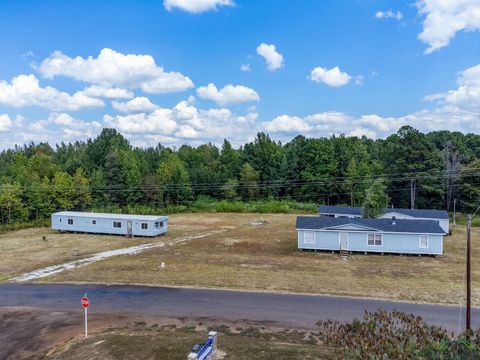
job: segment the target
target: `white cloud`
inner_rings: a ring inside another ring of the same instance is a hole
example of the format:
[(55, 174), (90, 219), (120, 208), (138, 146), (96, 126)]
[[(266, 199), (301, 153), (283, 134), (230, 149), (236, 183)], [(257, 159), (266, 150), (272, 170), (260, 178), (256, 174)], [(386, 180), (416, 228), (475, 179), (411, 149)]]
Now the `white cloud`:
[(13, 124), (12, 120), (11, 119), (8, 114), (4, 114), (0, 115), (0, 133), (9, 131)]
[(480, 30), (480, 1), (476, 0), (418, 0), (416, 4), (419, 10), (419, 14), (425, 16), (423, 24), (423, 31), (418, 35), (419, 39), (428, 45), (425, 54), (429, 54), (443, 47), (447, 46), (456, 33), (460, 31), (473, 31)]
[(445, 93), (439, 93), (430, 95), (424, 98), (429, 101), (441, 101), (446, 104), (460, 106), (467, 108), (476, 108), (480, 109), (480, 63), (463, 71), (459, 75), (457, 80), (458, 88), (454, 90), (451, 90)]
[(264, 125), (265, 130), (269, 132), (298, 133), (307, 132), (311, 132), (311, 127), (307, 122), (300, 118), (296, 116), (280, 115)]
[(377, 11), (375, 15), (376, 18), (379, 19), (392, 18), (397, 20), (401, 20), (403, 18), (403, 14), (399, 11), (393, 12), (395, 11), (389, 10), (385, 10), (387, 11)]
[(119, 112), (128, 113), (132, 113), (151, 112), (159, 107), (152, 103), (148, 98), (144, 97), (137, 97), (127, 102), (119, 102), (113, 101), (111, 106)]
[(184, 11), (196, 14), (204, 12), (211, 10), (217, 10), (218, 7), (227, 6), (235, 6), (234, 2), (231, 0), (164, 0), (164, 5), (167, 10), (170, 11), (174, 8), (177, 8)]
[(345, 85), (353, 78), (345, 72), (341, 71), (337, 65), (333, 68), (329, 69), (321, 67), (315, 67), (311, 72), (310, 76), (310, 80), (318, 83), (322, 82), (330, 86), (335, 87), (340, 87)]
[(347, 136), (352, 137), (356, 137), (360, 138), (364, 136), (374, 139), (376, 138), (376, 133), (373, 131), (366, 128), (360, 127), (354, 129), (347, 134)]
[(234, 104), (238, 104), (246, 102), (255, 101), (259, 101), (260, 98), (257, 92), (253, 89), (240, 85), (235, 86), (230, 84), (226, 85), (222, 89), (218, 90), (216, 86), (212, 83), (210, 83), (206, 86), (202, 86), (197, 89), (197, 95), (201, 98), (213, 101), (222, 106)]
[(250, 64), (242, 64), (240, 67), (241, 71), (246, 72), (251, 72), (251, 68)]
[(210, 109), (199, 109), (188, 101), (182, 101), (172, 108), (159, 108), (150, 113), (145, 113), (126, 115), (104, 116), (105, 126), (114, 127), (128, 136), (138, 144), (151, 143), (157, 141), (161, 141), (165, 143), (176, 144), (180, 143), (184, 140), (201, 143), (208, 141), (222, 141), (225, 137), (239, 143), (253, 136), (258, 128), (256, 122), (257, 114), (253, 111), (241, 116), (233, 114), (229, 109), (222, 108)]
[(141, 88), (144, 92), (151, 93), (166, 93), (183, 91), (194, 86), (192, 81), (186, 76), (178, 72), (165, 72), (162, 67), (157, 66), (153, 57), (148, 55), (123, 54), (108, 48), (103, 48), (97, 58), (90, 57), (84, 58), (79, 56), (72, 58), (59, 51), (56, 51), (43, 61), (38, 68), (39, 72), (48, 79), (58, 76), (64, 76), (90, 83), (110, 87), (118, 87), (130, 89)]
[(50, 113), (46, 119), (32, 121), (17, 115), (12, 124), (10, 131), (4, 134), (0, 143), (0, 148), (10, 148), (17, 144), (20, 145), (31, 142), (47, 142), (51, 144), (58, 144), (62, 142), (81, 141), (97, 136), (102, 128), (102, 124), (96, 121), (85, 121), (77, 119), (66, 113)]
[(44, 88), (40, 87), (39, 80), (32, 74), (30, 75), (19, 75), (13, 78), (10, 83), (0, 79), (0, 104), (18, 108), (22, 107), (35, 106), (43, 107), (51, 110), (58, 111), (66, 110), (75, 111), (86, 108), (103, 107), (105, 102), (97, 98), (93, 98), (80, 91), (71, 95), (65, 92), (62, 92), (52, 87), (48, 86)]
[(127, 99), (133, 97), (133, 93), (125, 89), (119, 88), (113, 88), (100, 85), (92, 85), (81, 92), (88, 96), (95, 97), (99, 97), (113, 99)]
[(401, 126), (408, 125), (425, 132), (447, 129), (451, 131), (459, 131), (465, 133), (471, 132), (478, 133), (480, 129), (480, 111), (463, 109), (457, 106), (444, 106), (433, 109), (426, 109), (402, 116), (396, 117), (386, 117), (375, 114), (367, 114), (356, 117), (344, 113), (334, 112), (326, 112), (309, 115), (302, 118), (294, 116), (282, 115), (262, 124), (262, 128), (270, 133), (276, 138), (286, 141), (299, 134), (312, 137), (325, 137), (343, 134), (360, 137), (364, 135), (370, 138), (383, 138), (397, 131)]
[(283, 56), (277, 51), (275, 45), (271, 44), (269, 45), (262, 42), (257, 48), (257, 54), (261, 56), (265, 59), (267, 66), (268, 71), (274, 71), (280, 69), (284, 64)]

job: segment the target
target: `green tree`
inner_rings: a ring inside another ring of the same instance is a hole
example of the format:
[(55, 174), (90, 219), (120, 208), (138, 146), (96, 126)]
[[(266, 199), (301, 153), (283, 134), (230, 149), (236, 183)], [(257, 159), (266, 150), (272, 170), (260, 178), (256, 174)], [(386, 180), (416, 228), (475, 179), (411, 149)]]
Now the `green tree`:
[(62, 210), (69, 210), (74, 209), (78, 202), (77, 193), (74, 181), (72, 177), (68, 173), (64, 172), (58, 172), (54, 174), (53, 183), (53, 190), (54, 202), (57, 209)]
[(92, 198), (90, 186), (90, 180), (86, 176), (84, 171), (82, 168), (78, 168), (73, 176), (73, 180), (75, 188), (76, 193), (77, 205), (79, 209), (83, 211), (87, 209), (92, 203)]
[(373, 183), (367, 191), (363, 208), (363, 217), (368, 218), (377, 218), (383, 213), (383, 209), (387, 207), (389, 200), (389, 196), (385, 193), (387, 188), (385, 184), (385, 180), (382, 178), (377, 178)]
[(161, 163), (157, 171), (157, 179), (162, 193), (163, 201), (167, 204), (175, 203), (176, 204), (181, 204), (192, 200), (192, 191), (188, 172), (182, 162), (176, 154), (171, 154), (167, 159), (167, 160)]
[(268, 134), (262, 133), (258, 133), (253, 143), (246, 144), (244, 148), (244, 155), (245, 159), (258, 173), (259, 177), (259, 181), (262, 187), (262, 194), (266, 196), (275, 196), (279, 194), (280, 190), (276, 183), (283, 180), (283, 175), (280, 171), (283, 157), (283, 149), (280, 143), (271, 140)]
[(222, 187), (222, 191), (224, 198), (229, 199), (235, 199), (237, 196), (237, 192), (239, 184), (238, 180), (236, 179), (228, 179)]
[(467, 165), (462, 167), (459, 174), (458, 185), (459, 183), (458, 191), (460, 209), (465, 212), (471, 212), (475, 210), (480, 204), (480, 185), (478, 181), (480, 178), (480, 159), (474, 161)]
[(423, 134), (417, 130), (409, 126), (403, 126), (396, 134), (389, 136), (384, 144), (384, 155), (383, 159), (385, 167), (395, 180), (391, 182), (392, 190), (410, 188), (410, 196), (404, 191), (392, 191), (392, 201), (398, 207), (414, 207), (425, 208), (432, 207), (433, 204), (440, 206), (444, 204), (444, 188), (441, 177), (438, 176), (443, 167), (443, 162), (439, 150), (435, 148), (434, 144)]
[(45, 176), (41, 181), (33, 183), (31, 185), (26, 192), (26, 196), (25, 196), (31, 216), (37, 219), (42, 219), (49, 218), (54, 209), (53, 198), (53, 194), (50, 180)]
[(239, 187), (239, 191), (241, 195), (244, 200), (251, 200), (257, 198), (259, 194), (259, 183), (258, 185), (259, 178), (259, 174), (249, 163), (245, 163), (242, 167), (240, 173)]
[(20, 183), (6, 183), (1, 185), (0, 186), (0, 208), (2, 219), (2, 223), (8, 223), (16, 221), (23, 221), (27, 219), (28, 213), (22, 201), (22, 189)]

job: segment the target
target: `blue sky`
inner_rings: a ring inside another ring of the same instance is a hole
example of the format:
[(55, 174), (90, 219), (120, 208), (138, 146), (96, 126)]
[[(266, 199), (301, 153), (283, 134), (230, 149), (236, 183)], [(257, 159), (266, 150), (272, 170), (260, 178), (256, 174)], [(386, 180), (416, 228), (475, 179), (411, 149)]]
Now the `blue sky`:
[(267, 131), (276, 139), (286, 141), (299, 134), (314, 137), (343, 133), (350, 136), (386, 137), (405, 123), (425, 131), (446, 129), (473, 132), (480, 132), (480, 0), (441, 0), (397, 1), (354, 0), (330, 1), (177, 0), (137, 1), (0, 1), (0, 30), (3, 35), (0, 47), (0, 149), (31, 141), (73, 141), (98, 134), (102, 127), (115, 127), (136, 145), (145, 146), (161, 142), (168, 145), (197, 144), (209, 141), (220, 143), (225, 136), (238, 145), (251, 140), (258, 131)]

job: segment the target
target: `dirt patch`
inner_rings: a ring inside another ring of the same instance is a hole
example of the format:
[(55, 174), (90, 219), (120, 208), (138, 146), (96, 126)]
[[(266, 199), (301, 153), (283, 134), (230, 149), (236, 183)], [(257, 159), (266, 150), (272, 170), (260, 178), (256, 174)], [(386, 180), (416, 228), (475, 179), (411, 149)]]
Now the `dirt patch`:
[(8, 360), (13, 359), (68, 359), (77, 360), (156, 359), (185, 359), (194, 344), (205, 341), (209, 330), (219, 331), (219, 354), (225, 358), (242, 360), (251, 359), (328, 359), (333, 358), (333, 350), (323, 345), (314, 332), (294, 329), (284, 329), (272, 326), (267, 322), (259, 322), (239, 320), (231, 323), (219, 322), (209, 318), (200, 318), (195, 320), (177, 319), (161, 317), (146, 317), (141, 314), (127, 313), (117, 315), (92, 313), (89, 320), (90, 330), (88, 339), (83, 338), (82, 312), (77, 313), (40, 311), (32, 308), (0, 308), (0, 358)]

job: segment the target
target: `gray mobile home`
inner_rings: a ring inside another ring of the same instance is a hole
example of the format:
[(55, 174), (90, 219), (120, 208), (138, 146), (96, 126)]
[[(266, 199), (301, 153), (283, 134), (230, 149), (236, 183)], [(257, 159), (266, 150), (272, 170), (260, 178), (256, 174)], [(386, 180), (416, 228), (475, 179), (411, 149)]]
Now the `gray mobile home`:
[(433, 220), (378, 219), (354, 218), (299, 216), (298, 215), (296, 225), (299, 249), (365, 252), (411, 254), (443, 255), (443, 239), (445, 232), (440, 226), (438, 222)]
[(105, 213), (97, 213), (65, 211), (52, 214), (51, 219), (52, 229), (70, 232), (79, 232), (122, 235), (154, 237), (167, 232), (168, 226), (168, 216), (136, 215), (117, 214)]

